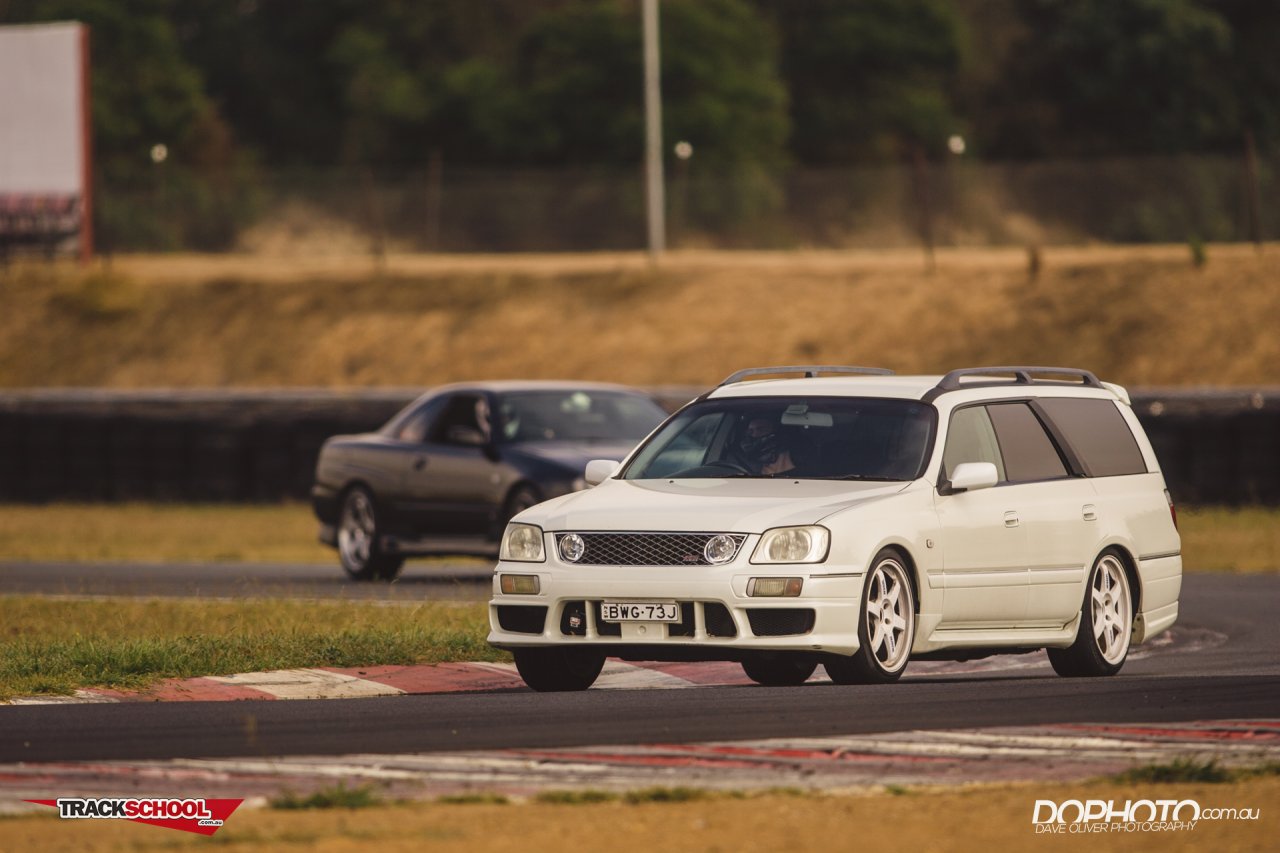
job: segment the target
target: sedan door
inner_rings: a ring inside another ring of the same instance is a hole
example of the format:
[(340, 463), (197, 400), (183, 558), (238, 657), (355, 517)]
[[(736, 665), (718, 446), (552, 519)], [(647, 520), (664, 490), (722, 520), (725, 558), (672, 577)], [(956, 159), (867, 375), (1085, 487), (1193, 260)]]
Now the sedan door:
[(501, 498), (502, 466), (490, 444), (487, 396), (477, 392), (459, 392), (450, 396), (437, 417), (427, 427), (423, 441), (412, 455), (404, 475), (405, 514), (412, 519), (411, 526), (417, 534), (459, 536), (485, 535), (489, 532), (492, 514)]
[(1028, 592), (1028, 542), (1019, 509), (1020, 486), (1009, 484), (1001, 449), (990, 417), (983, 405), (960, 408), (952, 414), (943, 461), (943, 477), (947, 478), (957, 465), (968, 462), (989, 462), (995, 465), (1001, 485), (991, 488), (934, 497), (940, 526), (940, 546), (943, 556), (943, 612), (940, 629), (974, 629), (1011, 627), (1021, 622), (1026, 612)]

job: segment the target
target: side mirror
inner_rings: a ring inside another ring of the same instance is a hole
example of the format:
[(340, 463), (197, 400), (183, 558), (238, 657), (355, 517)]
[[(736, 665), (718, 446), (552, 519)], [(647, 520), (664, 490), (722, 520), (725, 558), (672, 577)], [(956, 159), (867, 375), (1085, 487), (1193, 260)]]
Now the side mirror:
[(585, 469), (584, 479), (589, 486), (594, 486), (613, 476), (620, 469), (620, 463), (614, 460), (596, 459), (588, 462)]
[(995, 464), (988, 462), (959, 463), (952, 473), (950, 480), (940, 484), (939, 493), (945, 495), (994, 487), (998, 481), (998, 474)]
[(477, 428), (461, 425), (456, 425), (449, 428), (446, 433), (447, 443), (459, 445), (481, 447), (487, 445), (488, 441), (484, 434)]

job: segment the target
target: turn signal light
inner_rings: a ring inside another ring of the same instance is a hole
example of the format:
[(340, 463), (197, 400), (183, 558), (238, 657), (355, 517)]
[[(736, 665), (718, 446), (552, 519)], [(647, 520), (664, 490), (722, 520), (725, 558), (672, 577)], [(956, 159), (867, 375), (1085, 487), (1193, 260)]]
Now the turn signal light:
[(539, 577), (534, 575), (501, 574), (500, 579), (500, 587), (503, 594), (538, 594), (540, 590)]
[(801, 593), (804, 579), (797, 577), (766, 577), (764, 578), (753, 578), (748, 582), (747, 591), (748, 596), (755, 597), (798, 597)]

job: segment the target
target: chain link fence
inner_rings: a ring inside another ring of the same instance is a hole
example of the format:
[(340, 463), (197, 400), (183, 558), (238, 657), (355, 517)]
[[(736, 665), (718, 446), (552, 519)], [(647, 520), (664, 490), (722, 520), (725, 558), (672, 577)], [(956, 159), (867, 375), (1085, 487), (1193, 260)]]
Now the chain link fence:
[[(928, 243), (939, 246), (1061, 245), (1094, 242), (1149, 243), (1272, 240), (1280, 238), (1280, 160), (1201, 156), (1087, 161), (986, 163), (960, 157), (918, 165), (716, 173), (699, 168), (695, 158), (671, 165), (667, 177), (669, 245), (678, 248), (906, 247)], [(593, 251), (642, 249), (646, 237), (642, 172), (601, 169), (520, 170), (453, 168), (436, 157), (419, 170), (244, 171), (207, 178), (161, 163), (146, 181), (98, 187), (97, 232), (100, 251), (248, 251), (268, 253)]]

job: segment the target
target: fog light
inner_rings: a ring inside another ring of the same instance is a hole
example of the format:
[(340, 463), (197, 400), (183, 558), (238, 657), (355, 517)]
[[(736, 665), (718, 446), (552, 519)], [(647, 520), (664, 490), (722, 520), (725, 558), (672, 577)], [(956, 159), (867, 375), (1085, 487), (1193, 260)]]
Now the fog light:
[(755, 597), (798, 597), (801, 593), (804, 579), (797, 577), (766, 577), (764, 578), (753, 578), (748, 582), (747, 591), (748, 596)]
[(718, 565), (731, 561), (736, 554), (738, 543), (734, 538), (725, 534), (719, 534), (709, 539), (704, 547), (704, 557), (707, 562), (713, 565)]
[(559, 542), (559, 548), (561, 557), (567, 562), (574, 563), (580, 560), (585, 553), (585, 541), (582, 537), (575, 533), (570, 533), (560, 537)]
[(535, 575), (525, 575), (504, 574), (500, 576), (500, 587), (503, 594), (538, 594), (540, 590), (539, 578)]

